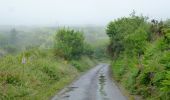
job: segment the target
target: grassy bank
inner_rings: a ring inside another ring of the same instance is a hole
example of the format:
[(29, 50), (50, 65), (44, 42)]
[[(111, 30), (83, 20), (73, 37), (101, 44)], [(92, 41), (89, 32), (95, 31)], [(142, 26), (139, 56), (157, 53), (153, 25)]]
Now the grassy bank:
[(20, 99), (29, 100), (34, 99), (43, 100), (47, 100), (66, 85), (70, 83), (79, 73), (85, 71), (89, 69), (93, 66), (95, 65), (95, 61), (86, 56), (82, 56), (79, 60), (69, 61), (63, 60), (60, 58), (56, 58), (52, 56), (53, 55), (48, 52), (50, 51), (35, 50), (33, 51), (28, 51), (24, 53), (25, 57), (25, 61), (24, 65), (22, 61), (23, 59), (23, 54), (20, 54), (16, 56), (6, 56), (0, 59), (0, 99), (3, 100), (16, 100)]

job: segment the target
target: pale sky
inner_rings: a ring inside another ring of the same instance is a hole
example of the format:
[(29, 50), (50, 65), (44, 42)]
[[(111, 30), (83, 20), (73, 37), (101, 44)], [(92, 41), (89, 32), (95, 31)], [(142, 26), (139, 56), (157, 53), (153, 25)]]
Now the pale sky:
[(0, 25), (105, 25), (110, 21), (115, 19), (119, 17), (128, 16), (134, 9), (137, 13), (138, 14), (142, 14), (151, 17), (149, 18), (164, 19), (170, 18), (170, 0), (0, 0)]

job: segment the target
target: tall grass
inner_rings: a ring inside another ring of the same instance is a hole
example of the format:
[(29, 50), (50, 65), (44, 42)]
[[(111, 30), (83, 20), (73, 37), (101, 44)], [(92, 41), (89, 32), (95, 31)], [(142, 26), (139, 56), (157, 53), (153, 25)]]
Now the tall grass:
[[(94, 65), (94, 63), (87, 57), (82, 57), (79, 61), (71, 61), (71, 62), (60, 59), (58, 59), (52, 56), (51, 51), (45, 51), (36, 49), (34, 50), (27, 51), (16, 56), (11, 56), (9, 55), (4, 57), (0, 59), (0, 99), (3, 100), (19, 100), (17, 99), (29, 100), (33, 99), (34, 100), (36, 99), (41, 100), (46, 100), (48, 99), (61, 89), (67, 84), (71, 82), (79, 73), (80, 71), (84, 71), (90, 68), (90, 66)], [(22, 62), (23, 55), (26, 59), (26, 63), (24, 65)], [(75, 65), (75, 62), (76, 62), (77, 65)]]

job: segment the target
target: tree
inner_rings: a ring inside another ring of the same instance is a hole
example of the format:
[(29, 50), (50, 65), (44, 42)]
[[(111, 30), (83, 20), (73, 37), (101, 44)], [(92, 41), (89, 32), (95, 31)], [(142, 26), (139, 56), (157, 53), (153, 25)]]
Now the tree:
[(120, 53), (126, 51), (126, 53), (130, 54), (134, 53), (139, 55), (144, 52), (143, 51), (144, 48), (140, 46), (144, 46), (145, 45), (143, 41), (144, 41), (148, 38), (148, 34), (149, 26), (147, 22), (147, 17), (139, 16), (135, 16), (133, 13), (130, 17), (126, 17), (120, 18), (116, 20), (109, 23), (106, 30), (107, 35), (110, 37), (110, 46), (109, 44), (108, 49), (110, 53), (115, 58), (117, 58)]
[(78, 58), (83, 54), (84, 46), (84, 38), (83, 33), (79, 31), (75, 31), (70, 29), (62, 28), (64, 29), (59, 29), (56, 34), (55, 37), (55, 46), (54, 46), (56, 50), (56, 52), (55, 53), (60, 56), (64, 57), (66, 59), (74, 59)]

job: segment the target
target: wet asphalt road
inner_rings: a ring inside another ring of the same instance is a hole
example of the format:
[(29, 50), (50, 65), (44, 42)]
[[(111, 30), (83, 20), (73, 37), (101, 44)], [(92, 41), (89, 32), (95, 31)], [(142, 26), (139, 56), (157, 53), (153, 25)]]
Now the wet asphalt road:
[(62, 91), (52, 98), (52, 100), (127, 100), (125, 96), (121, 93), (119, 89), (112, 80), (110, 76), (109, 67), (107, 64), (99, 64), (99, 65), (92, 69), (82, 76), (76, 81), (74, 82), (70, 85), (64, 89)]

